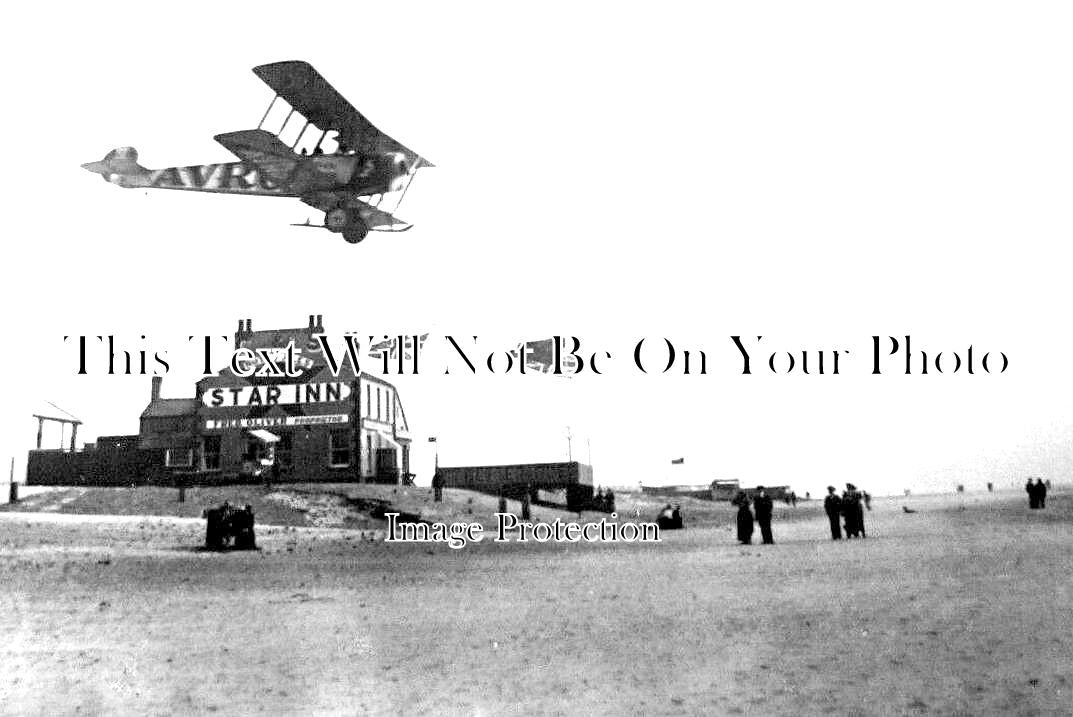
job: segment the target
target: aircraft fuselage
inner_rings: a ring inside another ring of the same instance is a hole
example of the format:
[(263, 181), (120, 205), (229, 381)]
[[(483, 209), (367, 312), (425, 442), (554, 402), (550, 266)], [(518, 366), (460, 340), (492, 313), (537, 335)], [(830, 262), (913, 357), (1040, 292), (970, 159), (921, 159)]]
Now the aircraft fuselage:
[(176, 167), (150, 170), (111, 163), (107, 160), (85, 167), (103, 175), (108, 181), (123, 187), (154, 188), (223, 193), (299, 197), (314, 191), (343, 190), (355, 196), (366, 196), (391, 191), (406, 174), (406, 165), (394, 154), (375, 155), (333, 155), (299, 156), (286, 159), (267, 157), (262, 162), (246, 161)]
[(150, 170), (148, 174), (137, 177), (138, 181), (131, 184), (129, 175), (121, 175), (125, 186), (132, 186), (212, 192), (247, 194), (267, 194), (279, 196), (297, 196), (296, 192), (288, 191), (285, 183), (273, 181), (265, 172), (252, 163), (242, 162), (230, 162), (217, 164), (197, 165)]

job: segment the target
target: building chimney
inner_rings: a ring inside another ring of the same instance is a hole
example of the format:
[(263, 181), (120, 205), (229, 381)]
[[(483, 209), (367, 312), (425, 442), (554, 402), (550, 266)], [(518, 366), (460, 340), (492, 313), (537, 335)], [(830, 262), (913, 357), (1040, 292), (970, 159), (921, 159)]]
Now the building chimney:
[(322, 331), (323, 330), (322, 315), (317, 315), (316, 318), (316, 328)]
[(252, 332), (252, 319), (247, 319), (246, 322), (246, 331), (248, 332)]
[(154, 401), (158, 400), (160, 397), (160, 393), (162, 382), (162, 377), (158, 376), (153, 376), (152, 379), (151, 396), (151, 400)]
[(238, 332), (242, 332), (244, 328), (244, 321), (240, 318), (238, 321)]
[(315, 319), (314, 315), (310, 314), (312, 315), (308, 315), (308, 329), (312, 330), (313, 329), (315, 328)]

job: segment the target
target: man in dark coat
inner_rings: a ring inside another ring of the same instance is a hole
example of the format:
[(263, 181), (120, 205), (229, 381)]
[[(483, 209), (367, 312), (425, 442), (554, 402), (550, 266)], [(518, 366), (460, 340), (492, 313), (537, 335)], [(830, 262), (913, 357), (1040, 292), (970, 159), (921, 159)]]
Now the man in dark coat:
[(1030, 477), (1026, 483), (1025, 489), (1029, 498), (1029, 505), (1030, 509), (1037, 509), (1039, 506), (1037, 491)]
[(737, 519), (737, 538), (743, 544), (750, 544), (754, 526), (753, 516), (749, 506), (749, 501), (745, 493), (740, 491), (732, 502), (738, 508)]
[(671, 517), (673, 527), (676, 529), (683, 529), (684, 525), (679, 504), (674, 504)]
[(1042, 478), (1037, 478), (1036, 491), (1038, 506), (1041, 510), (1045, 508), (1045, 502), (1047, 491), (1047, 487)]
[(773, 507), (773, 503), (771, 497), (767, 495), (763, 486), (757, 486), (757, 494), (754, 498), (754, 509), (756, 516), (756, 520), (759, 525), (763, 544), (773, 544), (773, 539), (771, 529), (771, 523)]
[(445, 481), (442, 475), (438, 471), (433, 475), (432, 484), (434, 495), (434, 502), (442, 502), (443, 489)]
[(832, 540), (840, 540), (842, 537), (841, 525), (842, 501), (838, 495), (834, 486), (827, 486), (828, 494), (825, 498), (824, 503), (824, 508), (829, 520)]

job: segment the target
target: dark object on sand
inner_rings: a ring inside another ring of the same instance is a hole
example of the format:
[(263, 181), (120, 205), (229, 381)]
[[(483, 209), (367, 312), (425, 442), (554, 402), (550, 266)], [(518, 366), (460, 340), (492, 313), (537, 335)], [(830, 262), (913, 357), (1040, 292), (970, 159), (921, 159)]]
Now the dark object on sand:
[(203, 516), (207, 519), (205, 548), (212, 550), (238, 549), (243, 550), (256, 549), (254, 525), (255, 523), (253, 509), (248, 505), (241, 509), (232, 507), (225, 501), (222, 506), (205, 510)]
[(915, 513), (918, 511), (908, 508), (909, 507), (903, 505), (903, 512), (909, 514)]
[(667, 504), (657, 517), (657, 524), (661, 530), (671, 530), (684, 528), (683, 520), (681, 514), (680, 507), (676, 505)]

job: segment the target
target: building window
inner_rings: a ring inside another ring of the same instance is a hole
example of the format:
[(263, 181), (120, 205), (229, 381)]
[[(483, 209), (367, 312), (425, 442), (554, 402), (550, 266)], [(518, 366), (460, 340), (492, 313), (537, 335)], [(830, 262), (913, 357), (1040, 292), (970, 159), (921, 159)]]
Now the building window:
[(202, 463), (201, 470), (210, 471), (220, 470), (221, 446), (221, 440), (220, 436), (207, 436), (202, 438)]
[(367, 382), (366, 387), (365, 416), (372, 418), (371, 393), (371, 386)]
[(379, 386), (376, 391), (376, 402), (377, 408), (376, 413), (376, 417), (377, 421), (382, 420), (381, 407), (381, 391)]
[(262, 444), (260, 440), (255, 438), (248, 438), (247, 440), (246, 449), (243, 455), (243, 461), (256, 462), (259, 460), (261, 454)]
[(190, 468), (193, 464), (193, 449), (174, 449), (170, 448), (165, 450), (165, 467), (172, 468)]
[(283, 467), (291, 467), (293, 463), (293, 448), (292, 433), (286, 432), (280, 434), (280, 440), (276, 445), (276, 461)]
[(344, 467), (350, 465), (351, 439), (350, 432), (346, 430), (336, 430), (329, 433), (329, 463), (331, 467)]

